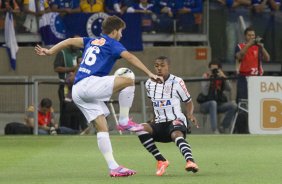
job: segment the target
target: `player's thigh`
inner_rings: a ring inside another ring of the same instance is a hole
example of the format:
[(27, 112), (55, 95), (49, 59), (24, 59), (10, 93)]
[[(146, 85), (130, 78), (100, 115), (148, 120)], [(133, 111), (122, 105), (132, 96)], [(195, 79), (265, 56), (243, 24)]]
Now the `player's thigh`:
[(86, 100), (78, 95), (77, 96), (76, 89), (73, 92), (73, 99), (75, 103), (80, 110), (83, 114), (87, 120), (88, 123), (96, 119), (98, 116), (102, 115), (106, 116), (105, 117), (109, 115), (109, 111), (105, 103), (97, 100)]
[(166, 142), (171, 142), (172, 140), (170, 134), (170, 129), (169, 124), (171, 123), (167, 122), (163, 122), (165, 123), (157, 123), (151, 124), (152, 129), (153, 131), (152, 136), (155, 141), (159, 142), (168, 143)]
[(90, 102), (98, 100), (99, 101), (108, 101), (111, 97), (113, 93), (114, 84), (115, 76), (105, 76), (103, 77), (91, 76), (86, 78), (85, 78), (74, 85), (72, 90), (72, 94), (74, 97), (74, 93), (78, 96), (85, 101)]
[(122, 77), (118, 76), (116, 78), (115, 76), (114, 83), (114, 87), (113, 91), (116, 92), (117, 92), (129, 86), (133, 86), (134, 84), (134, 80), (126, 77)]

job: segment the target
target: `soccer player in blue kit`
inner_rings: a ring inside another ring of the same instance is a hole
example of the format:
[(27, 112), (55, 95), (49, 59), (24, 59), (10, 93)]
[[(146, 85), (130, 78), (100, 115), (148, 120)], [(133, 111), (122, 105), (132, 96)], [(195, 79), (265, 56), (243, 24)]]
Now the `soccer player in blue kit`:
[(35, 48), (36, 53), (41, 56), (52, 55), (67, 47), (72, 46), (80, 48), (84, 48), (83, 59), (77, 72), (72, 90), (72, 97), (75, 103), (83, 113), (87, 119), (89, 123), (93, 123), (96, 129), (98, 146), (106, 161), (110, 172), (109, 175), (112, 177), (122, 177), (136, 174), (136, 171), (120, 166), (115, 160), (112, 151), (111, 142), (109, 136), (107, 122), (105, 117), (110, 113), (104, 102), (109, 100), (113, 93), (119, 92), (119, 103), (120, 109), (119, 124), (118, 128), (121, 130), (126, 130), (134, 132), (143, 130), (143, 126), (134, 122), (128, 118), (129, 111), (133, 101), (135, 88), (133, 79), (117, 76), (108, 76), (117, 59), (122, 57), (134, 66), (141, 70), (153, 80), (162, 83), (164, 79), (150, 72), (145, 65), (135, 56), (126, 50), (122, 44), (119, 41), (122, 36), (122, 31), (126, 26), (123, 20), (116, 16), (110, 16), (102, 22), (102, 35), (98, 38), (69, 38), (55, 45), (49, 49), (43, 48), (38, 45)]

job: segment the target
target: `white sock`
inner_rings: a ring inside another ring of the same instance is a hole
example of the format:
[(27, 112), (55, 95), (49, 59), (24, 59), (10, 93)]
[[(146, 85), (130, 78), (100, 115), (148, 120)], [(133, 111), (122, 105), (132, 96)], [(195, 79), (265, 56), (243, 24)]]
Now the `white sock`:
[(127, 125), (129, 118), (129, 111), (132, 105), (134, 97), (135, 86), (129, 86), (120, 91), (119, 96), (119, 106), (120, 110), (119, 117), (119, 124), (125, 126), (123, 125)]
[(97, 138), (98, 146), (100, 151), (103, 155), (108, 165), (108, 168), (111, 169), (115, 169), (119, 166), (115, 160), (112, 153), (113, 153), (111, 143), (108, 132), (98, 132), (97, 134)]

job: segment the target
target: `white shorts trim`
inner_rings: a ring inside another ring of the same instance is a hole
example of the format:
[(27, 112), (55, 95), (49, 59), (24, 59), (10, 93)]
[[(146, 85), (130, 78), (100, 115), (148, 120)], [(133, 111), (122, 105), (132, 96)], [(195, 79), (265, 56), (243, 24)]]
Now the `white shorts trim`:
[(106, 107), (105, 101), (109, 101), (113, 93), (114, 82), (115, 76), (105, 76), (103, 77), (91, 76), (86, 78), (85, 78), (80, 81), (73, 86), (72, 91), (72, 96), (73, 100), (82, 112), (86, 118), (88, 122), (90, 122), (96, 119), (99, 115), (103, 115), (108, 116), (110, 113), (107, 106)]

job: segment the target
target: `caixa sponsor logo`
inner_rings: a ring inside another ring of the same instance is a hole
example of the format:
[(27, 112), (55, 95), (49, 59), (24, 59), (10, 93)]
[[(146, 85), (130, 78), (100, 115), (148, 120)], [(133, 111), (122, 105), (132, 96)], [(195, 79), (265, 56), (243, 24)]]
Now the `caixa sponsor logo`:
[(171, 105), (171, 101), (169, 100), (157, 100), (153, 102), (154, 107), (163, 107), (170, 106)]
[(282, 100), (280, 99), (263, 99), (261, 102), (261, 125), (263, 129), (282, 129)]

